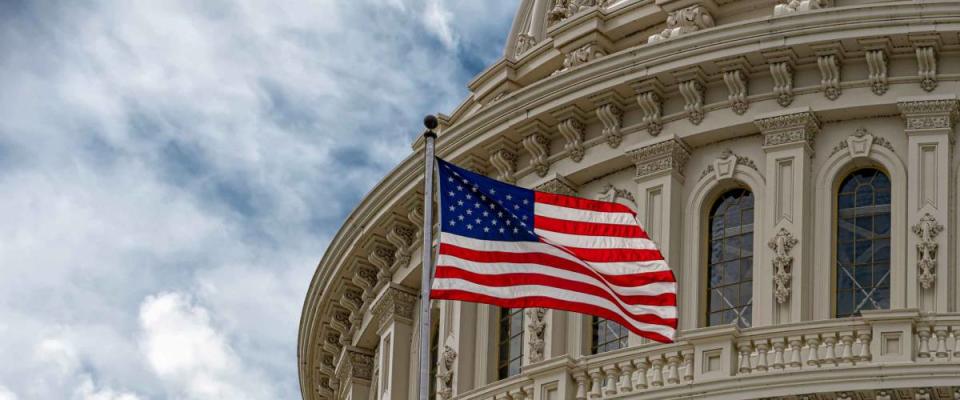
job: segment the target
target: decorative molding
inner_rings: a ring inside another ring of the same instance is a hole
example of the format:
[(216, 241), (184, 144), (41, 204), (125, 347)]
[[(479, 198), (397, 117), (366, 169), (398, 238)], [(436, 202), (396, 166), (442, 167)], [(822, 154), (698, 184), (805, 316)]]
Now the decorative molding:
[(877, 95), (883, 95), (887, 91), (889, 86), (888, 81), (888, 62), (886, 52), (882, 49), (866, 50), (865, 57), (868, 68), (868, 79), (871, 85), (871, 90)]
[(554, 75), (563, 73), (571, 69), (590, 62), (606, 55), (606, 51), (602, 47), (595, 43), (588, 43), (565, 54), (562, 67), (552, 74)]
[(838, 54), (827, 54), (818, 56), (817, 61), (821, 76), (820, 86), (824, 93), (825, 97), (831, 100), (835, 100), (841, 95), (840, 78), (840, 62)]
[(793, 257), (788, 253), (800, 242), (791, 233), (782, 227), (778, 232), (768, 243), (769, 248), (774, 251), (774, 256), (772, 260), (772, 264), (774, 268), (774, 294), (777, 300), (778, 304), (785, 304), (789, 299), (791, 292), (790, 282), (792, 277), (792, 271)]
[(580, 108), (575, 106), (571, 106), (554, 113), (555, 117), (560, 121), (557, 126), (558, 131), (565, 140), (564, 149), (574, 162), (580, 162), (583, 158), (585, 153), (585, 149), (583, 145), (585, 128), (583, 122), (585, 119), (584, 114)]
[(372, 380), (374, 365), (374, 361), (371, 352), (355, 347), (350, 346), (344, 347), (336, 368), (336, 376), (341, 382), (341, 387), (346, 386), (346, 381), (359, 380), (366, 383)]
[(931, 288), (936, 279), (936, 274), (938, 243), (935, 238), (943, 231), (944, 227), (931, 214), (926, 213), (919, 222), (911, 227), (912, 232), (917, 235), (919, 240), (916, 245), (918, 256), (917, 266), (918, 270), (918, 280), (923, 288), (927, 289)]
[(579, 12), (583, 11), (591, 7), (603, 8), (612, 0), (554, 0), (553, 7), (547, 12), (547, 22), (549, 26), (563, 21), (571, 17)]
[(607, 103), (598, 107), (596, 112), (598, 117), (603, 125), (602, 135), (606, 140), (607, 144), (612, 148), (616, 148), (622, 143), (622, 135), (620, 130), (622, 125), (622, 118), (623, 112), (619, 106), (613, 103)]
[(528, 51), (536, 45), (537, 41), (535, 37), (526, 33), (522, 33), (517, 36), (515, 52), (516, 55), (519, 56)]
[(350, 281), (361, 288), (363, 292), (362, 298), (364, 302), (372, 300), (375, 295), (375, 288), (377, 288), (380, 283), (377, 276), (377, 272), (375, 268), (370, 267), (358, 260), (355, 264), (353, 269), (354, 273)]
[(529, 362), (534, 363), (539, 362), (544, 360), (545, 341), (544, 339), (547, 323), (545, 319), (546, 309), (538, 307), (526, 309), (527, 318), (530, 320), (527, 326), (530, 330), (529, 345)]
[(704, 112), (703, 108), (705, 87), (702, 72), (698, 71), (691, 73), (694, 75), (685, 80), (680, 81), (679, 85), (679, 91), (684, 99), (684, 109), (690, 122), (695, 125), (699, 125), (704, 120)]
[(596, 198), (596, 200), (610, 202), (617, 202), (618, 199), (623, 199), (627, 200), (633, 204), (635, 210), (637, 207), (637, 203), (633, 195), (633, 193), (626, 189), (617, 188), (612, 184), (606, 184)]
[(401, 321), (409, 323), (413, 321), (417, 297), (412, 289), (408, 289), (402, 288), (396, 285), (392, 285), (387, 287), (375, 301), (371, 307), (370, 312), (381, 327), (393, 321)]
[(928, 99), (920, 98), (911, 98), (898, 101), (898, 107), (903, 117), (906, 121), (906, 130), (913, 130), (944, 129), (952, 130), (960, 112), (960, 103), (955, 96), (947, 98), (932, 98)]
[(530, 155), (530, 164), (538, 176), (543, 177), (549, 172), (549, 140), (546, 135), (540, 132), (535, 132), (530, 134), (522, 139), (522, 145)]
[(921, 86), (924, 90), (929, 92), (934, 90), (938, 86), (937, 77), (937, 58), (936, 49), (931, 46), (926, 46), (924, 47), (918, 47), (915, 49), (918, 66), (918, 76), (920, 79)]
[(823, 8), (827, 6), (827, 2), (824, 0), (780, 0), (782, 4), (777, 4), (774, 8), (774, 16), (777, 17), (791, 14), (799, 12), (803, 12), (811, 10)]
[(665, 141), (661, 142), (628, 152), (633, 159), (636, 166), (636, 178), (642, 178), (654, 174), (666, 171), (676, 171), (679, 175), (683, 176), (683, 169), (690, 156), (690, 147), (678, 139), (670, 139)]
[(793, 73), (791, 65), (786, 62), (775, 62), (770, 64), (771, 75), (774, 82), (773, 91), (777, 98), (777, 103), (783, 107), (787, 107), (792, 103), (794, 95), (793, 92)]
[(651, 136), (657, 136), (662, 130), (662, 110), (663, 86), (658, 79), (651, 79), (634, 85), (634, 89), (637, 94), (637, 102), (640, 107), (642, 115), (642, 124), (648, 131)]
[(873, 145), (879, 145), (893, 152), (895, 151), (891, 143), (886, 139), (882, 137), (877, 137), (870, 134), (864, 127), (859, 127), (855, 134), (838, 143), (833, 149), (830, 156), (844, 150), (848, 150), (851, 157), (854, 158), (867, 157), (870, 153)]
[(393, 222), (385, 237), (389, 243), (396, 247), (394, 255), (395, 260), (392, 266), (394, 270), (407, 266), (411, 260), (411, 248), (414, 243), (416, 236), (415, 229), (411, 226), (398, 220)]
[(577, 186), (561, 175), (555, 174), (554, 178), (547, 181), (535, 188), (536, 191), (573, 196), (577, 196)]
[(747, 111), (749, 104), (747, 100), (748, 92), (747, 80), (744, 73), (740, 70), (723, 71), (723, 79), (728, 90), (728, 102), (732, 110), (738, 115), (742, 115)]
[(733, 177), (736, 165), (741, 165), (759, 171), (758, 167), (753, 160), (747, 157), (738, 155), (729, 149), (725, 149), (713, 162), (705, 168), (701, 174), (700, 180), (714, 172), (717, 180), (729, 179)]
[(501, 138), (488, 148), (489, 159), (490, 163), (497, 171), (496, 179), (502, 181), (513, 184), (516, 180), (516, 166), (517, 156), (515, 150), (516, 145), (512, 142), (502, 136)]
[(764, 137), (764, 147), (769, 147), (797, 143), (805, 143), (812, 148), (812, 143), (816, 134), (820, 132), (820, 123), (815, 114), (808, 109), (804, 111), (778, 115), (767, 117), (762, 117), (754, 121), (756, 126), (760, 129)]
[(453, 347), (454, 344), (453, 331), (446, 337), (443, 349), (438, 361), (437, 376), (437, 393), (440, 398), (444, 400), (448, 400), (453, 396), (452, 382), (454, 371), (454, 363), (457, 357), (457, 353)]
[(390, 246), (382, 243), (378, 240), (374, 239), (372, 242), (372, 249), (368, 255), (368, 261), (378, 268), (378, 281), (388, 282), (392, 280), (394, 269), (393, 271), (393, 266), (396, 260), (395, 258), (396, 250)]
[(468, 154), (457, 164), (470, 171), (482, 175), (486, 175), (489, 170), (489, 166), (488, 164), (489, 160), (475, 154)]
[(715, 25), (714, 19), (706, 8), (700, 5), (695, 5), (671, 12), (666, 21), (666, 28), (658, 34), (651, 35), (648, 39), (648, 43), (656, 43), (688, 33), (693, 32), (712, 27)]

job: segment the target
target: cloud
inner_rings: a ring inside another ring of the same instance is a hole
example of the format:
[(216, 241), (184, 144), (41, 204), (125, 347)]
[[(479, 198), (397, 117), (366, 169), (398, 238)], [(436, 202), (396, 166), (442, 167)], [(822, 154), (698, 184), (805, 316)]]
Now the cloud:
[(143, 335), (141, 347), (150, 365), (157, 375), (166, 382), (171, 391), (190, 399), (260, 399), (275, 398), (275, 394), (270, 393), (269, 385), (249, 373), (223, 335), (212, 327), (208, 310), (193, 303), (186, 295), (179, 293), (163, 293), (146, 298), (140, 309), (140, 319)]
[(0, 140), (0, 187), (9, 188), (0, 199), (0, 359), (19, 361), (0, 364), (0, 400), (69, 399), (119, 400), (181, 398), (293, 399), (299, 397), (295, 344), (302, 302), (317, 261), (351, 209), (400, 160), (408, 155), (424, 112), (451, 111), (466, 95), (465, 83), (498, 56), (517, 1), (445, 3), (438, 0), (391, 0), (392, 7), (375, 0), (341, 1), (325, 0), (136, 2), (93, 0), (84, 2), (0, 1)]

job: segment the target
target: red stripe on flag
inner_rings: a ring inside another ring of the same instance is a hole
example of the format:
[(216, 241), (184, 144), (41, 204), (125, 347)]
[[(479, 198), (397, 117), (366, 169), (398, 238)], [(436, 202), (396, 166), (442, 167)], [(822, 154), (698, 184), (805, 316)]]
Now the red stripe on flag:
[(613, 275), (603, 274), (570, 260), (550, 254), (537, 252), (521, 253), (490, 251), (481, 251), (462, 247), (446, 243), (441, 243), (439, 253), (449, 255), (466, 260), (477, 262), (498, 263), (520, 263), (541, 265), (587, 275), (601, 281), (605, 281), (616, 286), (634, 287), (659, 282), (675, 282), (673, 272), (668, 270), (649, 272), (639, 272), (635, 274)]
[(624, 205), (617, 203), (606, 202), (576, 197), (548, 193), (535, 191), (535, 202), (570, 208), (599, 212), (622, 213), (628, 213), (635, 216), (635, 212), (628, 207)]
[[(463, 279), (480, 285), (494, 287), (505, 287), (523, 285), (534, 285), (554, 287), (601, 297), (615, 303), (622, 302), (630, 305), (647, 306), (676, 306), (676, 295), (672, 293), (666, 293), (655, 295), (615, 295), (596, 285), (580, 281), (574, 281), (545, 274), (531, 273), (481, 274), (465, 270), (453, 266), (437, 265), (435, 278)], [(635, 314), (621, 307), (622, 311), (633, 316), (643, 316), (649, 314)], [(648, 321), (642, 321), (649, 323), (660, 323)]]
[[(673, 343), (672, 339), (655, 332), (640, 330), (627, 321), (623, 316), (608, 309), (592, 305), (576, 302), (567, 301), (551, 297), (537, 296), (524, 297), (509, 299), (494, 297), (461, 290), (443, 289), (436, 289), (431, 291), (430, 299), (467, 301), (494, 305), (507, 308), (520, 308), (543, 307), (581, 313), (596, 316), (617, 322), (636, 334), (663, 343)], [(677, 325), (677, 319), (670, 319), (665, 326), (676, 329)]]
[(661, 253), (656, 249), (604, 249), (582, 248), (576, 248), (564, 246), (555, 246), (558, 248), (566, 251), (572, 254), (578, 258), (587, 262), (595, 262), (599, 263), (610, 262), (632, 262), (659, 261), (664, 259)]
[(649, 239), (646, 232), (638, 226), (615, 224), (594, 223), (577, 221), (571, 221), (553, 218), (539, 215), (535, 215), (534, 220), (535, 228), (560, 233), (572, 234), (588, 236), (600, 236)]

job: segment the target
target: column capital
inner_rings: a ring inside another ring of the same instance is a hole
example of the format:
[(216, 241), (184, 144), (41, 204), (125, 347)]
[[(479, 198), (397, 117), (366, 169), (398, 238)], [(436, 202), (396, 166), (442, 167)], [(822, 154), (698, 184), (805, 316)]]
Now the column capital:
[(372, 379), (374, 366), (373, 353), (369, 350), (351, 346), (345, 346), (342, 351), (335, 370), (336, 376), (342, 383), (357, 380), (367, 383)]
[(804, 144), (811, 148), (815, 136), (820, 130), (820, 122), (816, 116), (809, 107), (791, 109), (776, 113), (768, 114), (759, 116), (754, 122), (762, 134), (764, 139), (763, 146), (765, 150), (775, 147), (787, 145)]
[(672, 137), (671, 139), (627, 152), (633, 160), (636, 166), (636, 178), (643, 178), (666, 172), (676, 172), (678, 175), (683, 176), (683, 169), (691, 154), (690, 148), (687, 144), (680, 140)]
[(946, 130), (952, 132), (958, 117), (958, 112), (960, 105), (956, 95), (947, 96), (923, 96), (899, 98), (897, 104), (899, 110), (906, 123), (906, 133), (911, 134), (926, 133), (932, 130)]
[(535, 190), (550, 193), (571, 196), (577, 196), (578, 185), (572, 182), (565, 177), (559, 174), (555, 174), (553, 178), (548, 180), (540, 185), (536, 186)]
[(395, 284), (389, 284), (374, 301), (371, 308), (371, 312), (374, 318), (378, 323), (379, 330), (393, 321), (399, 321), (408, 324), (412, 324), (417, 297), (414, 290)]

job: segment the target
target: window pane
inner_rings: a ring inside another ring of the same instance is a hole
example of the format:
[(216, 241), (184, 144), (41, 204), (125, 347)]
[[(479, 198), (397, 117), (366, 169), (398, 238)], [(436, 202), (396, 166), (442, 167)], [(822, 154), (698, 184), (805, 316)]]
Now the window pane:
[[(709, 248), (707, 274), (707, 289), (708, 297), (706, 314), (707, 324), (711, 326), (736, 323), (743, 327), (749, 327), (751, 323), (752, 275), (754, 200), (752, 193), (743, 189), (735, 189), (722, 194), (715, 202), (710, 211), (708, 220), (711, 228), (708, 240)], [(722, 224), (722, 230), (717, 226)]]
[(594, 316), (592, 317), (593, 339), (591, 346), (592, 353), (596, 354), (612, 350), (616, 350), (627, 346), (628, 330), (624, 327), (616, 322)]
[(837, 200), (837, 214), (836, 273), (836, 317), (858, 316), (864, 310), (889, 308), (890, 212), (890, 198), (891, 184), (889, 178), (881, 171), (874, 169), (862, 169), (852, 173), (841, 182)]
[(523, 309), (513, 309), (501, 308), (499, 322), (498, 357), (498, 376), (500, 380), (514, 375), (519, 374), (522, 361), (523, 339)]

